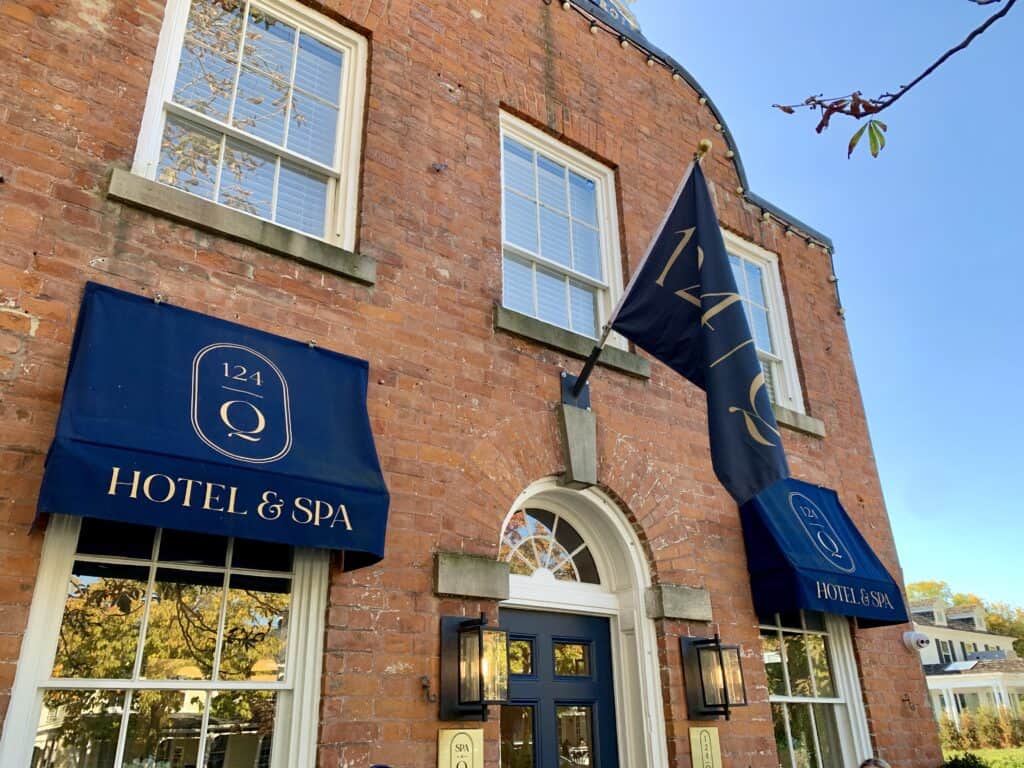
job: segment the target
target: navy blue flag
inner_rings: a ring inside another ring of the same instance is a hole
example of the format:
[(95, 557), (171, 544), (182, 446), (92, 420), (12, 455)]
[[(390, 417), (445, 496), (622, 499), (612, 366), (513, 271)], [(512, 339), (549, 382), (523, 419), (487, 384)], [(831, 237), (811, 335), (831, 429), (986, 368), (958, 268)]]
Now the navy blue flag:
[(93, 283), (86, 284), (56, 434), (48, 456), (38, 507), (40, 512), (79, 515), (154, 526), (346, 551), (344, 566), (346, 571), (378, 562), (383, 556), (389, 497), (379, 465), (366, 406), (368, 367), (367, 362)]
[(612, 328), (706, 391), (711, 452), (714, 469), (723, 485), (740, 505), (789, 473), (762, 370), (701, 167), (696, 162), (682, 187), (612, 319)]

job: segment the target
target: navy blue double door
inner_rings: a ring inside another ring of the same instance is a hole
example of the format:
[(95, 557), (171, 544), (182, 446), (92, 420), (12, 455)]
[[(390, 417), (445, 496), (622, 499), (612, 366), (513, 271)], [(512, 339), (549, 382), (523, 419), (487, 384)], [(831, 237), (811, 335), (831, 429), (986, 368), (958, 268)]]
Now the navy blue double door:
[(501, 609), (500, 624), (509, 632), (510, 652), (510, 703), (501, 708), (501, 768), (618, 768), (618, 762), (609, 622), (607, 618), (509, 609)]

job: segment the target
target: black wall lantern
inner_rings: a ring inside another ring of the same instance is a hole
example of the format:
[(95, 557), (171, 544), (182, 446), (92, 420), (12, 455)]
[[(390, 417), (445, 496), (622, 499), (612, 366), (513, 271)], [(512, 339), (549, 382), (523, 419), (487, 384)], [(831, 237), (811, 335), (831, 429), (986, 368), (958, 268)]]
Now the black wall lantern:
[(713, 638), (680, 638), (689, 715), (691, 720), (712, 719), (724, 716), (728, 721), (733, 707), (746, 706), (747, 700), (740, 658), (740, 647), (736, 645), (723, 645), (717, 632)]
[(441, 663), (440, 720), (487, 720), (488, 705), (507, 703), (509, 674), (507, 632), (497, 627), (488, 626), (486, 615), (481, 613), (480, 618), (467, 620), (463, 617), (441, 617)]

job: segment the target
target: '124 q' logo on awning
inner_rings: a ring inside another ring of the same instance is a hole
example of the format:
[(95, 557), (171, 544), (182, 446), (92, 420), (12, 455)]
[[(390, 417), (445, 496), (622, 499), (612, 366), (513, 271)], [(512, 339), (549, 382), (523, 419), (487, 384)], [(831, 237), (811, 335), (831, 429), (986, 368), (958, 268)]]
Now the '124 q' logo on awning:
[(292, 445), (291, 416), (287, 381), (278, 367), (267, 357), (253, 349), (233, 343), (215, 343), (202, 348), (194, 357), (192, 372), (191, 419), (196, 434), (209, 447), (221, 454), (241, 462), (261, 464), (274, 462), (288, 454)]
[(789, 504), (797, 519), (818, 553), (830, 566), (839, 571), (850, 574), (856, 572), (856, 565), (849, 550), (826, 513), (813, 501), (802, 493), (790, 493)]

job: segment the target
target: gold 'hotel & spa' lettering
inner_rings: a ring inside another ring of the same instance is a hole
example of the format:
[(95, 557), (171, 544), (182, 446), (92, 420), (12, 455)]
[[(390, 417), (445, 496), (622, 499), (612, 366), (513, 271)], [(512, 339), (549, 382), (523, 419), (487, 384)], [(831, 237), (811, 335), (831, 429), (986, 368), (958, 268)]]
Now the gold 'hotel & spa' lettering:
[(288, 501), (272, 490), (264, 490), (256, 500), (241, 500), (238, 487), (222, 483), (157, 473), (144, 474), (139, 470), (122, 473), (121, 467), (113, 466), (106, 495), (159, 504), (176, 503), (183, 509), (199, 509), (210, 512), (246, 516), (253, 510), (256, 517), (269, 522), (284, 520), (296, 524), (333, 529), (339, 525), (349, 532), (353, 530), (346, 505), (315, 498), (299, 496)]
[(817, 599), (869, 607), (882, 608), (895, 611), (895, 607), (886, 593), (882, 591), (863, 588), (858, 588), (826, 581), (816, 580)]

